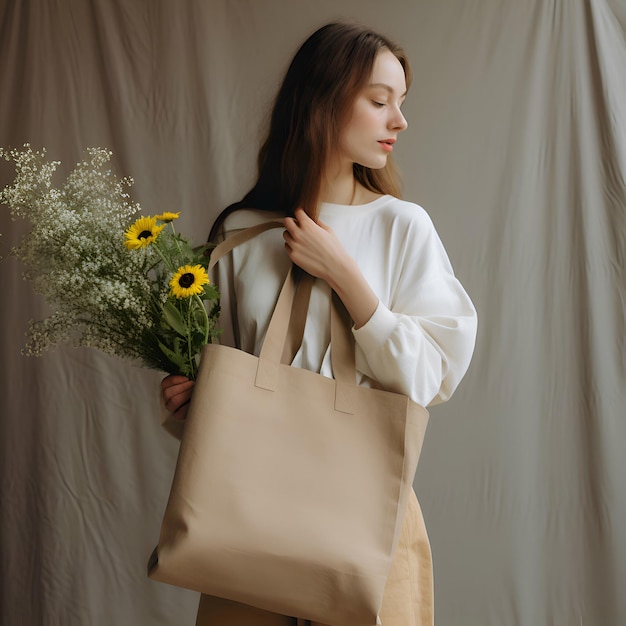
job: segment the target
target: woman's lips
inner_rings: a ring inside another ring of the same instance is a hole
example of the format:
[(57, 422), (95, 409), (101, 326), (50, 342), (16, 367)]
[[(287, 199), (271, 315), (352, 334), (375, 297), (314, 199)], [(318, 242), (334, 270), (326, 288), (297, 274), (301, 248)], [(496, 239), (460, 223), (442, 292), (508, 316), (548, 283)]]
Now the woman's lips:
[(385, 151), (390, 152), (393, 150), (393, 145), (396, 141), (391, 139), (389, 140), (383, 140), (378, 142)]

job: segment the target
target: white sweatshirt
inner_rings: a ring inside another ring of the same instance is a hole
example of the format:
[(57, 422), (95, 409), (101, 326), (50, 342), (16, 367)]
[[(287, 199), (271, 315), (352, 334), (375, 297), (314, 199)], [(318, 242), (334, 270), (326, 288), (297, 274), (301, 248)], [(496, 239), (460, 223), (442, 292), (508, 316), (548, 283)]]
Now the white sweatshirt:
[[(367, 204), (354, 206), (325, 203), (321, 205), (320, 220), (332, 228), (349, 255), (353, 257), (368, 282), (379, 299), (378, 307), (368, 322), (358, 330), (352, 329), (356, 344), (356, 365), (359, 384), (380, 387), (407, 395), (419, 404), (425, 406), (445, 401), (450, 397), (468, 368), (475, 342), (477, 318), (474, 306), (454, 274), (443, 246), (428, 215), (420, 206), (388, 196), (383, 196)], [(222, 311), (219, 325), (224, 329), (221, 342), (258, 355), (280, 289), (291, 263), (284, 249), (283, 230), (277, 227), (238, 247), (219, 262), (215, 280), (220, 289)], [(312, 292), (302, 345), (292, 364), (332, 377), (330, 358), (330, 289), (325, 281), (316, 280)], [(259, 211), (241, 210), (228, 217), (224, 226), (224, 234), (281, 216)]]

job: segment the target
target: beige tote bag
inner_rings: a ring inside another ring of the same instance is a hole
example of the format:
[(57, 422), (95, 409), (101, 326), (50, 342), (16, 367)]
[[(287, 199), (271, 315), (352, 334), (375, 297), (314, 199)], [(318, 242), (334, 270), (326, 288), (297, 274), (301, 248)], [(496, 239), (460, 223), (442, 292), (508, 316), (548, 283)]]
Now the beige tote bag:
[[(335, 380), (281, 362), (294, 301), (295, 285), (291, 270), (281, 290), (259, 357), (225, 346), (211, 344), (205, 347), (181, 443), (176, 469), (158, 543), (148, 565), (150, 578), (279, 613), (336, 626), (371, 626), (378, 623), (384, 588), (402, 525), (428, 419), (428, 412), (403, 395), (356, 385), (354, 346), (344, 308), (334, 295), (331, 308), (331, 358)], [(272, 225), (268, 223), (239, 233), (214, 249), (212, 266), (225, 251)]]

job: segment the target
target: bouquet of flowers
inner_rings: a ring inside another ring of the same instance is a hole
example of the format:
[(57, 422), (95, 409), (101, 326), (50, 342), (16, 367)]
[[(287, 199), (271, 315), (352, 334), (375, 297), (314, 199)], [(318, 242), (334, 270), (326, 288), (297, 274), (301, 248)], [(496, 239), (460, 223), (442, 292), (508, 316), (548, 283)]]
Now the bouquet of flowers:
[(195, 248), (173, 228), (179, 213), (166, 212), (153, 216), (137, 217), (141, 206), (131, 201), (127, 189), (133, 183), (130, 177), (119, 179), (106, 167), (112, 156), (110, 151), (99, 148), (88, 149), (88, 159), (77, 164), (62, 186), (54, 188), (51, 179), (60, 162), (46, 160), (46, 150), (34, 151), (26, 143), (23, 150), (0, 148), (0, 157), (15, 163), (16, 175), (14, 182), (0, 191), (0, 203), (8, 205), (12, 217), (26, 217), (33, 227), (11, 253), (25, 264), (25, 275), (54, 311), (45, 319), (31, 323), (25, 354), (37, 355), (61, 343), (89, 347), (169, 373), (177, 373), (195, 379), (201, 348), (218, 335), (219, 294), (207, 275), (208, 245)]

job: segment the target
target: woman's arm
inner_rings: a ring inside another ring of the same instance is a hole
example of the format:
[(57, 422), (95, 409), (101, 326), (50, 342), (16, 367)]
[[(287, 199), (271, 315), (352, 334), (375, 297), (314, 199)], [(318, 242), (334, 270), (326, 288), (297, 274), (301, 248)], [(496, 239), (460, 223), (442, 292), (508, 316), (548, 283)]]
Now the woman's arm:
[(441, 402), (448, 399), (466, 372), (473, 351), (476, 332), (476, 312), (470, 299), (454, 275), (445, 251), (430, 219), (424, 211), (415, 207), (409, 220), (402, 220), (399, 239), (378, 250), (376, 244), (364, 254), (386, 254), (380, 265), (396, 268), (387, 278), (390, 291), (384, 302), (379, 299), (331, 230), (310, 220), (303, 212), (296, 212), (296, 220), (285, 220), (285, 243), (291, 259), (310, 273), (327, 281), (341, 297), (356, 325), (353, 329), (357, 350), (357, 370), (389, 390), (405, 394), (421, 405)]

